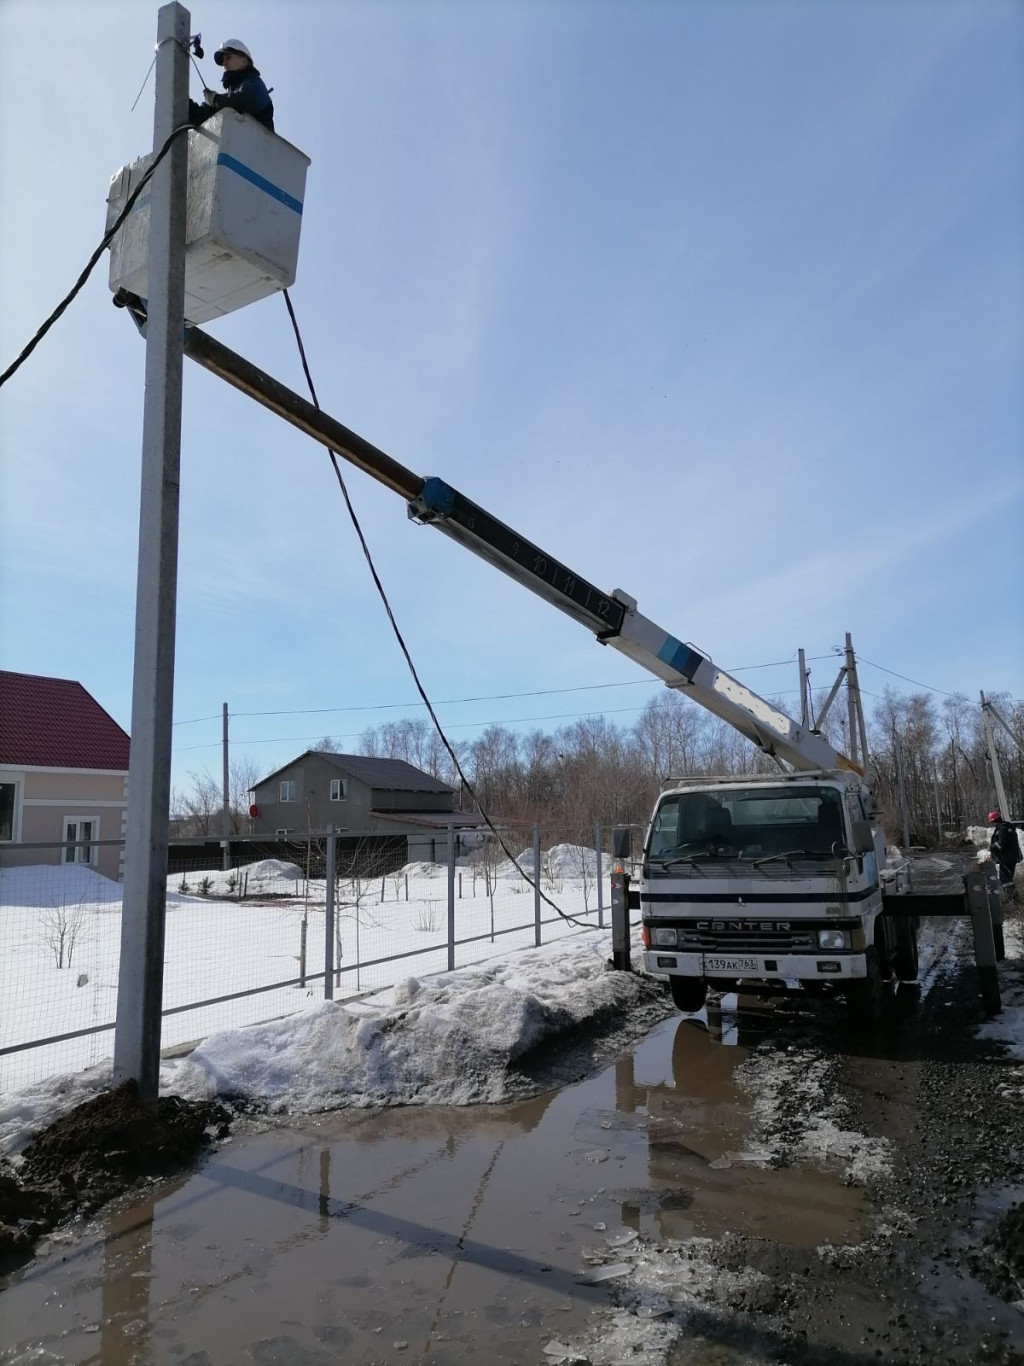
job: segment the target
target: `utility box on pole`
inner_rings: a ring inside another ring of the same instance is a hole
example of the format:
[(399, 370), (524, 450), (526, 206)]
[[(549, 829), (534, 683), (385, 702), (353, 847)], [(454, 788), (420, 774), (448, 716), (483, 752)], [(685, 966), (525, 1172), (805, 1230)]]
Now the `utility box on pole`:
[[(185, 318), (193, 325), (217, 318), (293, 285), (296, 274), (308, 156), (251, 117), (226, 108), (189, 133), (185, 252)], [(122, 290), (148, 301), (150, 197), (145, 190), (111, 243), (109, 281), (112, 292)], [(150, 154), (117, 171), (110, 181), (107, 217), (108, 229), (153, 159)]]

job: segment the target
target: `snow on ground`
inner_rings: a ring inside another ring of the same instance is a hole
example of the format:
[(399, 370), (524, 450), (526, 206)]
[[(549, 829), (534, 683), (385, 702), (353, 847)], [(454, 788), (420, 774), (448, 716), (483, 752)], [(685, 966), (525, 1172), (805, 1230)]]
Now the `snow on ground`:
[(978, 1032), (979, 1037), (999, 1042), (1005, 1045), (1009, 1057), (1024, 1062), (1024, 922), (1018, 917), (1004, 919), (1005, 961), (1000, 972), (1000, 985), (1003, 1011), (981, 1026)]
[(788, 1161), (813, 1163), (842, 1162), (847, 1179), (865, 1183), (878, 1179), (890, 1170), (890, 1146), (887, 1140), (844, 1129), (836, 1123), (832, 1105), (825, 1105), (825, 1097), (835, 1089), (827, 1086), (829, 1070), (835, 1066), (834, 1060), (792, 1045), (784, 1052), (757, 1052), (737, 1068), (735, 1081), (751, 1094), (754, 1123), (752, 1137), (756, 1147), (770, 1156), (784, 1155)]
[(193, 1099), (219, 1096), (255, 1102), (277, 1112), (317, 1112), (345, 1105), (408, 1104), (465, 1104), (506, 1100), (514, 1093), (508, 1068), (537, 1045), (607, 1011), (627, 1011), (643, 994), (645, 979), (608, 971), (609, 938), (606, 932), (590, 932), (563, 942), (426, 979), (408, 978), (387, 993), (354, 1005), (326, 1002), (289, 1019), (212, 1035), (181, 1063), (173, 1090)]
[[(212, 1034), (188, 1057), (163, 1061), (160, 1091), (197, 1099), (216, 1095), (254, 1102), (274, 1112), (311, 1113), (339, 1107), (385, 1104), (464, 1104), (500, 1101), (520, 1093), (508, 1068), (538, 1044), (606, 1012), (625, 1013), (649, 995), (649, 978), (607, 971), (611, 931), (589, 931), (541, 948), (510, 953), (475, 966), (424, 978), (407, 978), (395, 987), (358, 1001), (321, 1003), (277, 1021)], [(0, 1154), (18, 1155), (34, 1132), (110, 1084), (110, 1065), (105, 1063), (75, 1075), (54, 1078), (4, 1095), (0, 1102)], [(634, 954), (640, 955), (639, 934), (635, 935)]]
[[(295, 864), (266, 860), (232, 872), (193, 872), (168, 878), (164, 987), (164, 1046), (181, 1046), (218, 1030), (280, 1018), (324, 998), (322, 976), (300, 986), (300, 953), (305, 939), (307, 974), (323, 973), (326, 891), (324, 880), (306, 880)], [(0, 870), (0, 1048), (114, 1023), (116, 1005), (122, 888), (85, 866), (65, 865)], [(447, 871), (434, 865), (413, 864), (383, 878), (340, 881), (337, 911), (336, 999), (378, 990), (410, 976), (435, 973), (447, 967)], [(455, 910), (456, 964), (461, 966), (535, 943), (533, 889), (508, 864), (508, 875), (497, 879), (478, 863), (459, 868)], [(113, 1029), (0, 1056), (0, 1095), (100, 1064), (111, 1056)], [(569, 915), (597, 925), (597, 891), (591, 855), (590, 877), (542, 876), (542, 889)], [(547, 943), (580, 930), (542, 903), (542, 938)], [(75, 929), (71, 964), (58, 967), (54, 928), (61, 922)], [(556, 869), (569, 857), (562, 846)]]

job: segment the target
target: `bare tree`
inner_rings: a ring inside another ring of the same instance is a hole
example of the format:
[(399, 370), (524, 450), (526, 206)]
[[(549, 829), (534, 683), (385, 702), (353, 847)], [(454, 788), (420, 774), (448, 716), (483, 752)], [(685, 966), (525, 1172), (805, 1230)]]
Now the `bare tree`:
[(39, 927), (39, 934), (42, 941), (53, 956), (56, 967), (61, 970), (71, 968), (76, 947), (82, 938), (87, 926), (88, 912), (84, 897), (75, 902), (56, 900), (43, 911)]

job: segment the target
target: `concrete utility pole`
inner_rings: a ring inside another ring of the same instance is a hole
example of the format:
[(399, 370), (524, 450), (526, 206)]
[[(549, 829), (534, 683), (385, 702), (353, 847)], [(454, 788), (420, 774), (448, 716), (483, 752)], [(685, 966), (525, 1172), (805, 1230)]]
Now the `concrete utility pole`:
[[(188, 137), (179, 137), (153, 176), (150, 206), (148, 301), (135, 641), (126, 853), (114, 1059), (114, 1083), (134, 1080), (143, 1101), (154, 1102), (158, 1091), (166, 895), (176, 603), (183, 350), (186, 198)], [(188, 117), (188, 50), (190, 15), (179, 3), (170, 3), (159, 9), (155, 74), (154, 153)]]
[(1007, 822), (1010, 818), (1009, 807), (1006, 796), (990, 717), (991, 703), (987, 702), (983, 690), (980, 694), (982, 720), (990, 768), (995, 789), (997, 805), (1003, 820)]

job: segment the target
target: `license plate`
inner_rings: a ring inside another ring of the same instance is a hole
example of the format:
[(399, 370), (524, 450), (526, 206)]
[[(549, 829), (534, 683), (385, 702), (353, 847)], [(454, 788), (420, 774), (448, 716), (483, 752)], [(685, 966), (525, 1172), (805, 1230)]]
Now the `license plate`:
[(705, 957), (704, 962), (705, 973), (754, 974), (758, 973), (758, 963), (756, 958), (742, 957)]

